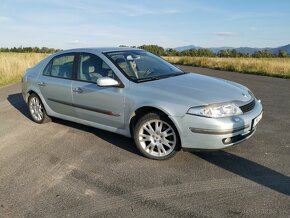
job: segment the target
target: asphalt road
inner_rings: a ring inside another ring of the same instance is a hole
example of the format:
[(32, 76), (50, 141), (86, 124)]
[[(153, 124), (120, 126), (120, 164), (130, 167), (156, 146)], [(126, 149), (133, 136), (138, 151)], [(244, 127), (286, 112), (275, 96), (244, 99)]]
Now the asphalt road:
[(132, 140), (115, 134), (57, 119), (41, 126), (30, 120), (27, 108), (20, 93), (20, 84), (0, 88), (0, 217), (150, 217), (290, 217), (290, 80), (188, 67), (183, 67), (185, 70), (220, 77), (238, 82), (249, 87), (262, 102), (264, 107), (264, 116), (255, 135), (247, 141), (223, 151), (196, 153), (179, 152), (175, 157), (166, 161), (154, 161), (142, 157), (135, 147)]

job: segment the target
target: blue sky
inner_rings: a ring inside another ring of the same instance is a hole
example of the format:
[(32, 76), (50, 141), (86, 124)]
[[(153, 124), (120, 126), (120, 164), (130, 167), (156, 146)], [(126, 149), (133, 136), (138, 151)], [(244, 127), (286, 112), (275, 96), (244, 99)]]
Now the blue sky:
[(66, 49), (74, 47), (109, 46), (129, 45), (157, 44), (167, 48), (193, 44), (198, 46), (207, 47), (231, 46), (238, 47), (242, 46), (261, 47), (274, 47), (290, 43), (290, 0), (284, 0), (275, 1), (269, 0), (221, 0), (217, 1), (211, 0), (123, 0), (44, 0), (0, 0), (0, 47), (27, 46), (42, 46)]

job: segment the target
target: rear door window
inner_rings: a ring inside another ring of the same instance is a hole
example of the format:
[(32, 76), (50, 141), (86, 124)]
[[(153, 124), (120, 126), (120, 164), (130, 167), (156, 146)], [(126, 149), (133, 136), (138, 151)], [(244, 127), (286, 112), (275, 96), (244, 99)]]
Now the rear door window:
[(66, 54), (64, 55), (58, 56), (52, 59), (52, 60), (45, 68), (43, 72), (43, 75), (62, 78), (68, 79), (72, 79), (73, 67), (75, 56), (74, 54)]

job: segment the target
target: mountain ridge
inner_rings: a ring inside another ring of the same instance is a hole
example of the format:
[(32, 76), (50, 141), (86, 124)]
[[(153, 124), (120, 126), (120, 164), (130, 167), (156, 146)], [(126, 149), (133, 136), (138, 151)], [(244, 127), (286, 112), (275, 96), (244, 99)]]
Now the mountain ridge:
[(290, 44), (288, 44), (286, 45), (272, 48), (270, 47), (261, 48), (247, 47), (212, 47), (206, 48), (208, 47), (203, 47), (192, 45), (182, 46), (174, 48), (173, 49), (177, 51), (183, 51), (193, 49), (202, 49), (202, 48), (211, 50), (212, 51), (215, 53), (217, 53), (222, 50), (231, 49), (229, 50), (234, 49), (242, 53), (247, 53), (252, 54), (260, 50), (267, 50), (271, 51), (274, 54), (278, 54), (279, 50), (281, 49), (290, 54)]

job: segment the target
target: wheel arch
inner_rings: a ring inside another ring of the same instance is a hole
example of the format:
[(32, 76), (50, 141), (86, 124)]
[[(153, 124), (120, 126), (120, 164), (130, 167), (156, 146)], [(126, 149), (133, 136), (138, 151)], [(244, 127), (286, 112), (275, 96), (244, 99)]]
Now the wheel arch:
[(44, 107), (46, 112), (48, 115), (52, 115), (53, 113), (53, 112), (47, 104), (44, 98), (40, 93), (39, 95), (39, 92), (32, 88), (30, 89), (25, 93), (27, 93), (26, 96), (26, 103), (28, 103), (29, 96), (33, 93), (37, 95), (40, 99)]
[(32, 89), (28, 90), (27, 92), (25, 101), (28, 102), (28, 100), (31, 94), (35, 94), (40, 98), (41, 98), (39, 94), (37, 93), (38, 92)]
[(170, 114), (166, 111), (154, 106), (142, 106), (138, 108), (131, 114), (129, 122), (130, 133), (131, 137), (134, 136), (134, 128), (139, 119), (146, 114), (154, 112), (166, 116), (173, 124), (178, 134), (179, 139), (180, 137), (180, 132), (179, 127), (175, 121)]

